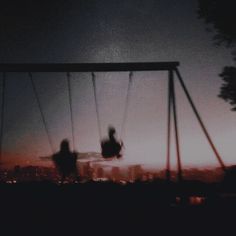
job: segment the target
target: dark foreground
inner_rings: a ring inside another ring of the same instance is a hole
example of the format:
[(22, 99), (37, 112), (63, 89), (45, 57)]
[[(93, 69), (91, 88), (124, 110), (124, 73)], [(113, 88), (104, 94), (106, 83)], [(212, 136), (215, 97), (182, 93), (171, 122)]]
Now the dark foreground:
[[(26, 183), (28, 184), (0, 185), (1, 212), (1, 230), (8, 232), (0, 235), (55, 235), (59, 234), (66, 235), (133, 235), (140, 233), (143, 235), (157, 235), (163, 231), (167, 234), (204, 235), (208, 232), (211, 236), (216, 231), (224, 236), (228, 230), (232, 230), (236, 231), (236, 199), (233, 194), (222, 194), (218, 185), (211, 185), (195, 183), (186, 183), (181, 186), (176, 184), (152, 183), (147, 184), (143, 183), (131, 184), (123, 186), (110, 183), (97, 183), (75, 184), (60, 186), (49, 183)], [(190, 196), (196, 196), (205, 196), (204, 204), (196, 205), (191, 205), (188, 200)]]

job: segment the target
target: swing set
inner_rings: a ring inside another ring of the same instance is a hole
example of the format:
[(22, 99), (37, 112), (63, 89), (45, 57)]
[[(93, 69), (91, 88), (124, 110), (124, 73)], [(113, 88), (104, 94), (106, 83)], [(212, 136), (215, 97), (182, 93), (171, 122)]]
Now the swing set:
[(179, 181), (183, 180), (181, 157), (179, 137), (177, 111), (175, 88), (175, 80), (177, 78), (195, 115), (206, 138), (215, 155), (216, 158), (223, 171), (226, 171), (226, 167), (200, 115), (185, 84), (178, 68), (180, 62), (146, 62), (144, 63), (140, 62), (138, 63), (99, 63), (49, 64), (0, 64), (0, 72), (3, 72), (2, 89), (1, 118), (0, 129), (0, 162), (2, 158), (2, 154), (4, 133), (3, 131), (4, 125), (5, 95), (5, 87), (7, 80), (7, 74), (13, 72), (24, 73), (28, 73), (28, 74), (41, 116), (47, 137), (52, 153), (55, 153), (52, 141), (39, 96), (34, 80), (33, 74), (37, 72), (58, 72), (65, 73), (66, 77), (69, 101), (72, 142), (73, 151), (75, 148), (74, 123), (73, 115), (71, 78), (73, 73), (78, 72), (86, 72), (91, 73), (91, 77), (93, 89), (99, 138), (102, 140), (101, 125), (96, 87), (96, 73), (103, 72), (128, 72), (128, 84), (125, 102), (124, 112), (121, 125), (120, 138), (121, 139), (124, 133), (130, 98), (130, 93), (134, 78), (134, 72), (139, 71), (164, 71), (168, 72), (168, 93), (167, 122), (166, 158), (166, 179), (170, 181), (170, 159), (171, 137), (171, 132), (172, 120), (173, 120), (175, 145), (178, 171), (178, 179)]

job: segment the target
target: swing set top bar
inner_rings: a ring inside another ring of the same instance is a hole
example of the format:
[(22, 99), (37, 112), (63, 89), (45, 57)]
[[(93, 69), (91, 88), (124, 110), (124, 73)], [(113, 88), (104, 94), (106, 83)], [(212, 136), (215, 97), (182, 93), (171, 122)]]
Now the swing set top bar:
[(59, 63), (37, 64), (30, 64), (32, 63), (26, 64), (0, 64), (0, 71), (3, 72), (105, 72), (128, 71), (163, 71), (174, 70), (178, 65), (179, 67), (179, 62), (173, 61), (175, 62), (152, 62), (118, 63)]

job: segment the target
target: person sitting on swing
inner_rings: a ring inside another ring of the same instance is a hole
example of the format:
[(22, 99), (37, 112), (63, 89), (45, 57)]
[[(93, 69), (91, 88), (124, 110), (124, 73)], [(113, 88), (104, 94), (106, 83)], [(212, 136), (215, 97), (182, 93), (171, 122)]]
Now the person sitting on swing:
[(77, 158), (77, 153), (73, 152), (70, 151), (69, 142), (67, 139), (63, 139), (61, 143), (59, 152), (55, 153), (52, 157), (52, 159), (61, 176), (61, 182), (64, 183), (65, 179), (70, 176), (73, 175), (76, 180), (77, 176), (77, 168), (76, 164)]
[(110, 126), (109, 128), (108, 126), (108, 139), (105, 139), (101, 141), (101, 153), (104, 159), (105, 158), (111, 158), (113, 157), (120, 158), (122, 157), (121, 150), (122, 152), (123, 143), (122, 141), (118, 141), (115, 136), (116, 135), (116, 131), (115, 128)]

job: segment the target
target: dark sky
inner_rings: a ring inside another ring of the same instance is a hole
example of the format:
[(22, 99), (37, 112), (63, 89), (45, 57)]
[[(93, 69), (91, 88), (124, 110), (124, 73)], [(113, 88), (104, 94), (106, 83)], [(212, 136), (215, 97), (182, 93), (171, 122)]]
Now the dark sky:
[[(181, 61), (180, 70), (203, 118), (226, 163), (235, 163), (236, 159), (234, 155), (234, 141), (236, 137), (235, 118), (235, 113), (231, 112), (229, 105), (217, 97), (221, 81), (218, 76), (223, 66), (233, 64), (230, 52), (222, 47), (216, 48), (211, 41), (212, 34), (205, 30), (205, 24), (197, 18), (197, 0), (89, 0), (63, 1), (56, 1), (5, 1), (0, 7), (0, 63), (77, 62), (120, 62), (143, 61)], [(166, 98), (167, 94), (166, 73), (136, 73), (133, 87), (125, 138), (127, 148), (125, 161), (144, 163), (150, 163), (158, 166), (164, 164), (165, 153), (166, 127)], [(49, 148), (38, 109), (27, 74), (7, 74), (6, 101), (6, 112), (4, 132), (4, 163), (38, 163), (38, 156), (51, 154)], [(34, 76), (55, 148), (57, 148), (61, 139), (66, 137), (71, 138), (69, 112), (65, 75), (57, 73), (53, 74), (39, 73)], [(91, 79), (91, 75), (87, 73), (82, 74), (74, 73), (72, 77), (73, 92), (73, 103), (76, 131), (76, 148), (81, 151), (99, 151), (99, 146)], [(177, 93), (183, 161), (186, 165), (203, 165), (216, 164), (214, 157), (205, 140), (195, 118), (177, 84)], [(98, 91), (99, 105), (102, 121), (102, 131), (105, 136), (107, 124), (114, 124), (118, 131), (121, 122), (128, 77), (128, 73), (99, 73), (98, 78)]]

